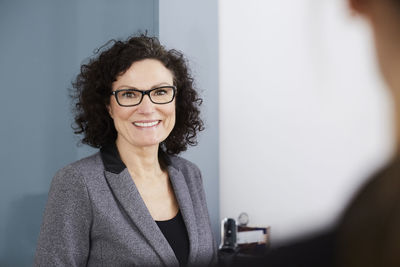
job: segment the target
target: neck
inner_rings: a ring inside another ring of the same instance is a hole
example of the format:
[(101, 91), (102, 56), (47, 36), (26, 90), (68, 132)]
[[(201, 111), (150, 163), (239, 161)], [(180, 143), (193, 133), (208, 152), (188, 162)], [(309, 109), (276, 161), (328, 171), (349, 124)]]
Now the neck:
[(158, 153), (159, 145), (150, 146), (144, 147), (137, 147), (127, 142), (122, 138), (118, 137), (116, 141), (116, 145), (118, 149), (121, 159), (128, 169), (131, 175), (135, 179), (148, 179), (158, 177), (162, 174), (162, 170), (159, 161), (158, 157)]

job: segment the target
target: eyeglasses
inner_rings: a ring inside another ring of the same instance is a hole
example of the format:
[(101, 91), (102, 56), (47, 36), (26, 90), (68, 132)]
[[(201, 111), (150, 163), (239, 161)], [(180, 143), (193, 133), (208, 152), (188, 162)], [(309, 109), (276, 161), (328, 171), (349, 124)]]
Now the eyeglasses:
[(176, 87), (174, 86), (163, 86), (143, 91), (135, 89), (123, 89), (112, 91), (111, 94), (115, 96), (117, 103), (121, 106), (125, 107), (129, 107), (138, 105), (142, 102), (144, 95), (148, 95), (151, 102), (155, 104), (166, 104), (171, 102), (175, 99)]

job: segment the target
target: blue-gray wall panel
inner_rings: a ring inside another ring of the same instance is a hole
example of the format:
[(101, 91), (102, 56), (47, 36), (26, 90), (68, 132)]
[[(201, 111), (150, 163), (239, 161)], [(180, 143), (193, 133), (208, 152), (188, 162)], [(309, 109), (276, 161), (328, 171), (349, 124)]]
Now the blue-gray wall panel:
[(0, 84), (2, 96), (0, 100), (0, 165), (1, 175), (0, 198), (0, 266), (31, 266), (40, 224), (50, 182), (56, 170), (90, 152), (85, 146), (77, 148), (77, 138), (72, 134), (70, 107), (67, 88), (71, 88), (71, 81), (78, 72), (80, 63), (92, 54), (93, 50), (112, 38), (124, 38), (139, 31), (148, 31), (149, 35), (158, 35), (158, 1), (128, 0), (71, 0), (67, 1), (55, 0), (42, 0), (38, 1), (22, 0), (17, 1), (3, 0), (0, 4)]

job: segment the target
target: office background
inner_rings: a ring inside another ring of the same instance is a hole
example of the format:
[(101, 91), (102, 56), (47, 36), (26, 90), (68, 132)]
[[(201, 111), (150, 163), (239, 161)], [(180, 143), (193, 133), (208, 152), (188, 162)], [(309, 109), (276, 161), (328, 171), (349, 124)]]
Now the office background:
[(248, 212), (251, 225), (271, 225), (273, 244), (332, 224), (358, 186), (392, 154), (391, 102), (376, 71), (370, 35), (365, 23), (347, 13), (344, 0), (297, 0), (266, 1), (256, 0), (73, 0), (69, 1), (53, 0), (1, 0), (0, 5), (0, 76), (2, 96), (0, 100), (0, 163), (1, 169), (0, 204), (0, 266), (31, 266), (49, 185), (56, 170), (97, 150), (77, 145), (79, 139), (73, 135), (68, 89), (80, 66), (97, 48), (112, 38), (124, 38), (139, 31), (158, 36), (167, 47), (179, 49), (187, 55), (204, 102), (203, 109), (206, 129), (199, 137), (199, 145), (182, 154), (197, 164), (202, 171), (213, 230), (219, 240), (219, 220), (224, 217), (236, 218), (242, 212)]
[[(217, 50), (217, 3), (213, 1), (204, 1), (200, 4), (195, 1), (187, 1), (186, 12), (179, 8), (179, 1), (138, 0), (82, 0), (63, 1), (59, 0), (19, 1), (3, 0), (0, 4), (0, 76), (2, 97), (0, 99), (1, 110), (0, 114), (1, 128), (0, 148), (1, 175), (0, 198), (0, 266), (31, 266), (48, 191), (51, 180), (56, 171), (67, 164), (97, 151), (86, 146), (77, 146), (78, 139), (73, 133), (71, 128), (72, 118), (68, 93), (72, 81), (79, 71), (80, 64), (93, 54), (94, 50), (110, 39), (124, 39), (133, 34), (147, 31), (149, 35), (160, 36), (161, 42), (171, 48), (182, 50), (188, 57), (205, 103), (203, 109), (205, 116), (216, 111), (218, 99), (217, 80), (218, 67)], [(203, 171), (209, 206), (215, 232), (217, 232), (219, 219), (218, 190), (218, 116), (205, 117), (207, 131), (200, 135), (200, 146), (186, 152), (184, 156), (196, 162)], [(206, 24), (197, 24), (201, 15), (188, 10), (196, 6), (209, 16)], [(208, 45), (208, 49), (199, 46)], [(172, 10), (170, 5), (176, 5)]]

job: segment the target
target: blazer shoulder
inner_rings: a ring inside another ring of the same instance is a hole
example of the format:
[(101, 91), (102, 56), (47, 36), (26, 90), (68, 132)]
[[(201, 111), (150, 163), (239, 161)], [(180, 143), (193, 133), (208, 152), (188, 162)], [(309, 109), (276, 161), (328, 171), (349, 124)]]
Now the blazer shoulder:
[(59, 177), (68, 180), (68, 178), (72, 179), (78, 176), (86, 179), (91, 177), (95, 177), (97, 173), (103, 173), (104, 169), (103, 163), (100, 156), (99, 151), (97, 153), (74, 162), (69, 164), (57, 171), (55, 178)]
[(170, 156), (170, 158), (171, 166), (176, 169), (180, 171), (183, 175), (188, 185), (194, 185), (196, 189), (197, 188), (202, 188), (203, 184), (201, 172), (197, 165), (194, 163), (188, 160), (178, 156)]
[(81, 159), (70, 164), (73, 167), (79, 170), (82, 170), (96, 168), (102, 167), (104, 170), (104, 166), (100, 155), (100, 152), (98, 152), (86, 157)]
[(173, 155), (175, 156), (170, 156), (171, 165), (175, 168), (180, 170), (183, 172), (196, 172), (196, 173), (200, 174), (200, 171), (197, 165), (194, 163), (186, 159), (179, 156)]

